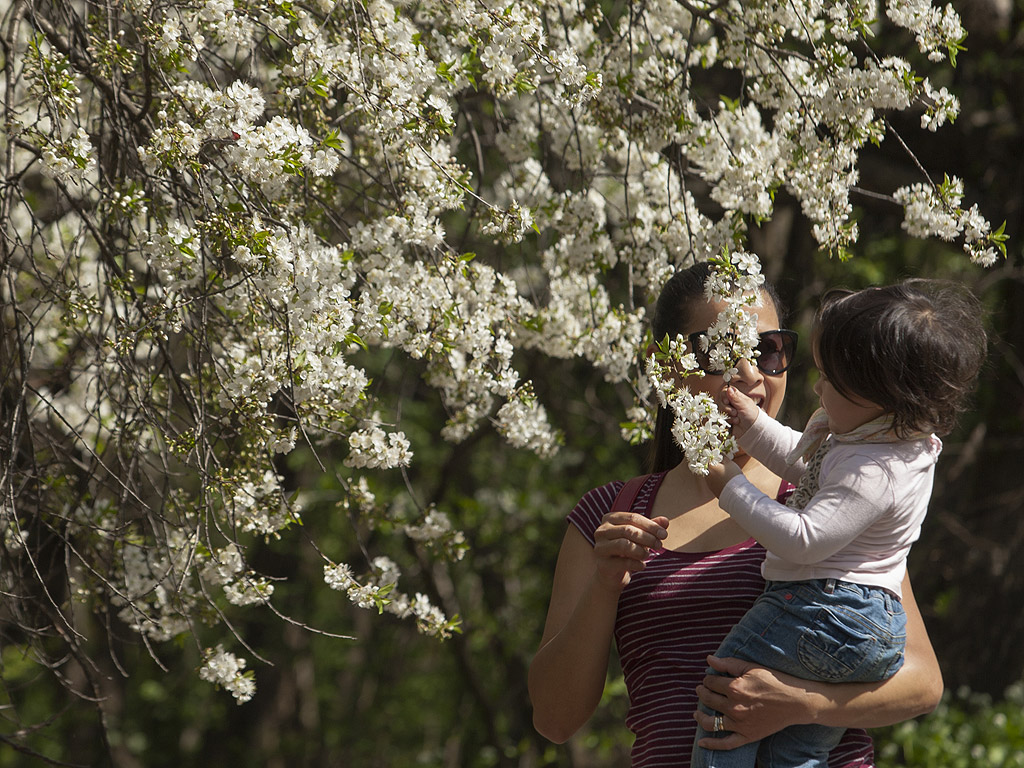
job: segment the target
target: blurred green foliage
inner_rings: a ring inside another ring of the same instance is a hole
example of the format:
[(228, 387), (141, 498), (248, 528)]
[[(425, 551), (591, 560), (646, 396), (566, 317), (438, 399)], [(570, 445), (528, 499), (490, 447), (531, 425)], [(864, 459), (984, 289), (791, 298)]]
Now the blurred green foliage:
[(968, 688), (962, 688), (954, 694), (948, 691), (936, 711), (925, 717), (874, 732), (879, 768), (895, 768), (902, 765), (912, 768), (1024, 768), (1024, 682), (1018, 682), (1007, 688), (1002, 699), (995, 701), (989, 695), (971, 692)]

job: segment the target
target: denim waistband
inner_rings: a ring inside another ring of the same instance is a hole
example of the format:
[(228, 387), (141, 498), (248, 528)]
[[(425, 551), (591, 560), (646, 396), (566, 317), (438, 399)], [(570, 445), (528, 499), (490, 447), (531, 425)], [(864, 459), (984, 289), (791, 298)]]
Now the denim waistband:
[(893, 591), (882, 586), (860, 584), (833, 578), (823, 578), (819, 579), (810, 579), (798, 581), (768, 581), (765, 589), (776, 589), (789, 584), (797, 585), (802, 584), (813, 585), (826, 594), (832, 594), (838, 586), (842, 586), (863, 591), (877, 591), (885, 593), (898, 602), (902, 602), (901, 597)]

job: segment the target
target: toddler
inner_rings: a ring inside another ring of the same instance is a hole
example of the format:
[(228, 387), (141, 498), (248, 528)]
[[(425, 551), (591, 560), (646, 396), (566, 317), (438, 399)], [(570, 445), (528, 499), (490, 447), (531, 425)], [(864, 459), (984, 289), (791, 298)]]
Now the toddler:
[[(979, 304), (967, 290), (945, 281), (911, 280), (890, 287), (827, 293), (814, 323), (813, 355), (820, 377), (814, 388), (822, 403), (801, 434), (778, 423), (736, 388), (727, 388), (724, 409), (742, 449), (797, 487), (784, 505), (757, 490), (731, 460), (713, 467), (707, 481), (725, 510), (768, 550), (761, 570), (767, 582), (765, 592), (725, 639), (716, 656), (736, 657), (809, 680), (832, 682), (873, 682), (889, 678), (902, 665), (906, 626), (899, 594), (909, 548), (918, 537), (929, 499), (942, 436), (951, 430), (973, 386), (987, 349)], [(729, 767), (826, 768), (828, 751), (839, 741), (844, 729), (810, 724), (790, 727), (760, 741), (731, 750), (707, 750), (696, 743), (712, 734), (698, 727), (691, 768)], [(713, 735), (724, 735), (723, 716), (715, 713)]]

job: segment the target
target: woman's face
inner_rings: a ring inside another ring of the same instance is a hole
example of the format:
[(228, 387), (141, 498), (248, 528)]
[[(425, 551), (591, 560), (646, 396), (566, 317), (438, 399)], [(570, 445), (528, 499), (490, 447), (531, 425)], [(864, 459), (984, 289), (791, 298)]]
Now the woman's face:
[[(771, 417), (776, 417), (784, 400), (787, 382), (787, 374), (768, 375), (761, 371), (756, 364), (748, 360), (741, 360), (737, 367), (739, 372), (731, 378), (729, 385), (735, 387), (752, 399)], [(682, 381), (692, 393), (707, 392), (721, 405), (726, 384), (722, 375), (706, 374), (702, 377), (693, 376), (687, 377)], [(705, 331), (714, 323), (724, 306), (721, 302), (712, 303), (701, 301), (692, 318), (690, 326), (684, 330), (684, 335)], [(779, 318), (769, 296), (762, 296), (762, 306), (749, 309), (758, 317), (758, 331), (762, 332), (780, 329)]]

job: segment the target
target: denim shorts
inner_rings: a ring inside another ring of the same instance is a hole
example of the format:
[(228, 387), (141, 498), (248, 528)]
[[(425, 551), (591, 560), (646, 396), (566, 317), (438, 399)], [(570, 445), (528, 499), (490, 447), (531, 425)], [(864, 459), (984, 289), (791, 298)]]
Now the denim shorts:
[(805, 679), (826, 682), (876, 682), (890, 677), (902, 666), (907, 619), (899, 599), (885, 589), (829, 579), (793, 582), (770, 582), (752, 607), (725, 639), (716, 655), (739, 657)]

